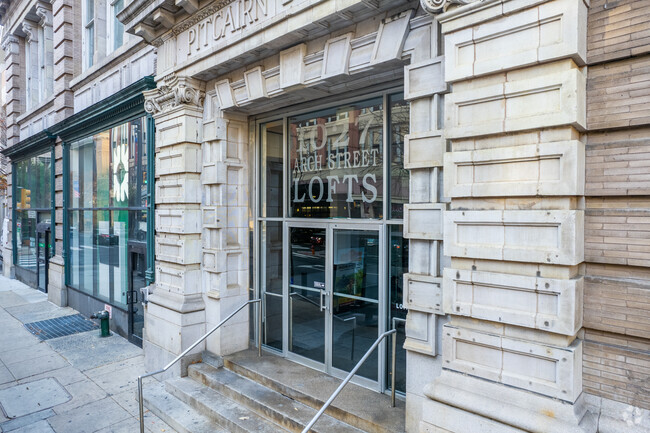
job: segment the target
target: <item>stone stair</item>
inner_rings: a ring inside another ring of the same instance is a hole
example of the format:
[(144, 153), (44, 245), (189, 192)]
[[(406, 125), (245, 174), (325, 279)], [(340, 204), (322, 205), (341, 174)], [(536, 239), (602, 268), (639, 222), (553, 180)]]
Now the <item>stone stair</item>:
[[(169, 379), (161, 383), (156, 381), (146, 384), (144, 390), (144, 405), (180, 433), (247, 433), (251, 432), (268, 433), (300, 432), (339, 384), (339, 380), (312, 369), (266, 353), (259, 359), (255, 351), (244, 351), (221, 360), (204, 353), (204, 363), (189, 365), (187, 377)], [(349, 383), (327, 412), (319, 420), (311, 431), (318, 433), (392, 433), (404, 431), (404, 402), (399, 400), (396, 408), (390, 408), (390, 397)]]

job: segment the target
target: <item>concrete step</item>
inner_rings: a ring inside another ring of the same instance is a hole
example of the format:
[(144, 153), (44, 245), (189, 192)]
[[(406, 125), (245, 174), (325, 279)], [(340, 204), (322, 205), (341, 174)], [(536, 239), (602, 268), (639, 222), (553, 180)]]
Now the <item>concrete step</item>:
[(146, 385), (143, 390), (143, 399), (145, 407), (173, 428), (180, 433), (228, 433), (228, 429), (227, 431), (207, 417), (200, 414), (195, 410), (183, 402), (166, 391), (164, 383), (155, 381)]
[[(169, 393), (220, 425), (225, 427), (230, 433), (278, 433), (287, 431), (263, 418), (211, 388), (188, 377), (166, 380), (166, 389)], [(214, 368), (205, 364), (206, 368)]]
[[(342, 381), (308, 367), (297, 364), (281, 357), (266, 353), (259, 359), (255, 350), (247, 350), (223, 358), (224, 368), (249, 379), (289, 398), (317, 410), (320, 408)], [(395, 409), (390, 406), (390, 396), (353, 384), (348, 384), (329, 408), (326, 414), (366, 432), (377, 433), (397, 433), (405, 431), (405, 402), (398, 399)]]
[[(204, 384), (246, 407), (257, 414), (291, 432), (300, 433), (318, 411), (249, 379), (223, 368), (217, 369), (211, 366), (203, 364), (196, 364), (188, 367), (188, 375), (196, 381)], [(362, 431), (327, 415), (323, 415), (316, 424), (311, 431), (317, 433), (335, 432), (340, 433), (362, 433)]]

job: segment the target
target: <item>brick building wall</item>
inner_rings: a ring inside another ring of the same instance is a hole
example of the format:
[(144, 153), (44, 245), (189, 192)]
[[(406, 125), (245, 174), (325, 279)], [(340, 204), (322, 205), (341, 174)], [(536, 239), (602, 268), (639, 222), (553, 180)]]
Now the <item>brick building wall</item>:
[(587, 139), (586, 148), (585, 252), (586, 268), (584, 300), (584, 321), (583, 384), (587, 393), (650, 410), (650, 116), (650, 3), (643, 0), (621, 0), (617, 2), (598, 0), (591, 2), (588, 21)]

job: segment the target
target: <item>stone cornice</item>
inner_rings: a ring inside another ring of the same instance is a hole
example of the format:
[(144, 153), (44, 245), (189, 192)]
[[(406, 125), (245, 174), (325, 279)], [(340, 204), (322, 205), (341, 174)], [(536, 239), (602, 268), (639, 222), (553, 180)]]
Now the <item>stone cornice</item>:
[(160, 81), (157, 88), (143, 92), (145, 99), (144, 108), (147, 113), (154, 115), (158, 115), (176, 107), (185, 106), (202, 109), (205, 96), (204, 83), (200, 81), (187, 77), (180, 77), (175, 74), (170, 74)]
[(172, 34), (177, 35), (184, 31), (188, 29), (202, 20), (208, 17), (212, 14), (218, 11), (234, 1), (235, 0), (219, 0), (200, 10), (196, 13), (191, 16), (187, 19), (183, 21), (172, 29)]

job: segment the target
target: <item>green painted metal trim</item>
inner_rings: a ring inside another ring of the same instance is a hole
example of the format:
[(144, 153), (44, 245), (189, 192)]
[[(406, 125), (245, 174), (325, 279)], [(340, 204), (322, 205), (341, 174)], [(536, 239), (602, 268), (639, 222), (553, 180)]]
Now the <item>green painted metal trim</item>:
[(48, 129), (50, 134), (61, 137), (63, 141), (69, 142), (106, 130), (112, 125), (121, 123), (143, 113), (144, 97), (142, 92), (157, 87), (153, 76), (147, 76), (128, 86), (105, 99), (67, 118)]
[(16, 219), (17, 215), (16, 208), (16, 200), (17, 188), (15, 179), (16, 167), (16, 163), (12, 161), (12, 171), (11, 175), (12, 181), (12, 260), (15, 267), (17, 264), (17, 253), (16, 230)]
[[(50, 255), (52, 256), (56, 254), (56, 214), (55, 183), (56, 173), (55, 146), (52, 146), (51, 153), (51, 216), (51, 242), (54, 251), (49, 251)], [(46, 280), (48, 280), (50, 276), (46, 276)], [(49, 257), (45, 259), (49, 261)]]
[(155, 121), (151, 115), (147, 115), (147, 154), (148, 158), (147, 162), (148, 166), (147, 182), (148, 202), (147, 237), (147, 269), (145, 273), (146, 284), (149, 285), (155, 281)]
[(68, 213), (69, 199), (69, 182), (70, 178), (69, 171), (69, 145), (66, 141), (62, 143), (63, 149), (63, 244), (62, 257), (64, 265), (64, 281), (66, 286), (69, 285), (70, 269), (68, 261), (69, 237), (70, 230), (69, 225), (69, 217)]
[(47, 129), (44, 130), (25, 139), (15, 145), (7, 148), (1, 151), (0, 152), (13, 160), (26, 158), (43, 152), (47, 147), (52, 145), (54, 140), (56, 137), (51, 135)]

